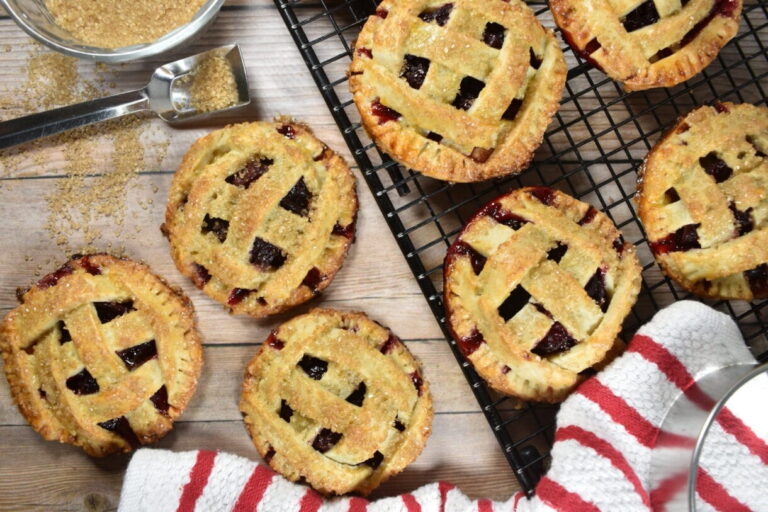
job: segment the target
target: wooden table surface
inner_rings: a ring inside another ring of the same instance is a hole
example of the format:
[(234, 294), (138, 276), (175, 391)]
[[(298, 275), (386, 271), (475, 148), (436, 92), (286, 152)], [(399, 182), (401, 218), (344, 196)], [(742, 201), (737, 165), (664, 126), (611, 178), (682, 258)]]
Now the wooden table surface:
[[(273, 3), (269, 0), (229, 2), (208, 32), (188, 49), (151, 62), (118, 66), (113, 69), (117, 90), (140, 86), (157, 63), (234, 41), (240, 42), (249, 74), (253, 105), (235, 118), (227, 118), (209, 126), (174, 130), (155, 120), (146, 136), (147, 166), (130, 189), (126, 203), (125, 227), (114, 226), (112, 218), (94, 218), (103, 236), (94, 243), (97, 247), (124, 246), (127, 255), (144, 261), (174, 285), (181, 286), (194, 302), (204, 342), (204, 369), (195, 397), (173, 431), (155, 447), (174, 450), (206, 449), (223, 450), (254, 459), (258, 456), (243, 426), (237, 406), (243, 369), (271, 329), (291, 315), (261, 321), (231, 316), (177, 273), (159, 229), (163, 217), (166, 193), (173, 172), (190, 143), (219, 124), (236, 120), (270, 119), (277, 114), (288, 114), (310, 124), (320, 138), (353, 162), (340, 135)], [(361, 207), (356, 241), (341, 271), (323, 295), (293, 313), (302, 313), (315, 306), (362, 310), (394, 330), (423, 362), (425, 375), (432, 385), (436, 412), (432, 435), (421, 457), (401, 474), (383, 485), (373, 497), (398, 494), (439, 479), (451, 481), (473, 497), (507, 498), (519, 487), (411, 274), (365, 184), (356, 169)], [(0, 379), (0, 510), (48, 511), (53, 510), (116, 510), (124, 470), (131, 456), (125, 455), (96, 459), (71, 446), (44, 441), (29, 427), (12, 402), (5, 379)], [(40, 274), (56, 268), (80, 239), (74, 238), (69, 248), (58, 247), (42, 227), (49, 216), (45, 199), (63, 178), (64, 163), (60, 147), (45, 144), (37, 153), (42, 156), (0, 175), (0, 309), (3, 314), (15, 306), (15, 288), (30, 285)], [(19, 95), (29, 52), (40, 51), (9, 18), (0, 17), (0, 43), (7, 51), (0, 54), (0, 96)], [(83, 61), (78, 68), (85, 78), (96, 76), (101, 68)], [(109, 157), (95, 161), (94, 175), (108, 170)], [(152, 160), (161, 155), (168, 141), (167, 154), (159, 165)]]

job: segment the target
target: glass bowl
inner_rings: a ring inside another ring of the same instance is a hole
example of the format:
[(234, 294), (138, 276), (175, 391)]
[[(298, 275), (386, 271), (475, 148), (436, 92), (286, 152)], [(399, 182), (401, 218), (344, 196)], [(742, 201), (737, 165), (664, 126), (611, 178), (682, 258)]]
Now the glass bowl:
[(59, 52), (74, 57), (112, 63), (131, 61), (156, 55), (184, 44), (204, 30), (215, 18), (225, 0), (208, 0), (188, 23), (180, 26), (153, 42), (128, 46), (114, 49), (92, 46), (81, 42), (55, 23), (43, 0), (0, 0), (0, 2), (12, 18), (25, 32), (38, 41)]

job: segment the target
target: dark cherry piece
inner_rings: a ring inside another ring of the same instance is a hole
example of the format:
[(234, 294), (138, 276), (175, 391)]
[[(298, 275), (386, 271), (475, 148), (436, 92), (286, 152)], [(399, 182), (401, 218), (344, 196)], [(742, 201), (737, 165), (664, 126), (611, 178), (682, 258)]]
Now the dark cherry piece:
[(538, 70), (540, 67), (542, 63), (542, 59), (539, 58), (535, 53), (533, 49), (534, 48), (529, 48), (529, 63), (532, 68)]
[(438, 143), (442, 141), (443, 137), (442, 135), (430, 131), (430, 132), (426, 134), (426, 138), (433, 141), (438, 142)]
[(556, 196), (556, 190), (546, 187), (532, 187), (530, 190), (531, 195), (532, 195), (545, 205), (548, 206), (553, 206)]
[(373, 469), (377, 469), (381, 464), (385, 456), (379, 451), (375, 451), (372, 457), (362, 463), (369, 466)]
[(479, 95), (485, 86), (485, 83), (470, 76), (466, 76), (461, 80), (459, 91), (452, 103), (453, 106), (461, 110), (469, 110), (475, 100)]
[(578, 225), (584, 225), (589, 223), (594, 219), (597, 214), (597, 211), (594, 207), (590, 205), (588, 209), (585, 213), (583, 217), (579, 220)]
[(561, 33), (566, 41), (569, 45), (579, 57), (587, 62), (595, 68), (599, 70), (603, 69), (601, 66), (591, 55), (601, 48), (600, 42), (595, 38), (592, 39), (582, 48), (576, 44), (570, 32), (562, 31)]
[(494, 22), (490, 22), (485, 25), (483, 36), (483, 41), (489, 46), (496, 49), (501, 49), (504, 42), (506, 29), (500, 24)]
[(97, 425), (121, 437), (134, 449), (140, 446), (140, 442), (125, 416), (120, 416), (122, 417), (112, 419), (102, 422), (97, 423)]
[(428, 23), (434, 21), (436, 22), (438, 26), (444, 26), (448, 20), (453, 7), (453, 3), (447, 3), (437, 8), (429, 9), (422, 12), (419, 16), (420, 19)]
[(130, 372), (148, 361), (157, 357), (158, 356), (156, 344), (155, 339), (116, 352)]
[(279, 206), (300, 216), (305, 217), (308, 215), (309, 205), (312, 195), (306, 185), (303, 177), (301, 177), (286, 195), (282, 199), (279, 204)]
[(529, 221), (503, 208), (502, 204), (495, 202), (488, 204), (482, 211), (481, 209), (481, 214), (489, 216), (499, 223), (507, 226), (515, 230), (520, 229), (525, 224), (529, 222)]
[(60, 335), (59, 340), (60, 346), (68, 342), (73, 341), (71, 335), (63, 321), (58, 321), (57, 326)]
[[(296, 133), (294, 128), (290, 125), (283, 125), (278, 128), (277, 129), (278, 133), (288, 138), (289, 139), (294, 139)], [(370, 54), (370, 49), (369, 52)]]
[(339, 236), (343, 236), (349, 239), (353, 239), (354, 235), (355, 227), (355, 223), (353, 222), (343, 227), (337, 222), (334, 226), (332, 230), (332, 234)]
[(506, 375), (507, 374), (511, 371), (511, 368), (509, 366), (505, 365), (503, 365), (501, 370), (502, 374)]
[(665, 199), (668, 204), (674, 203), (680, 200), (680, 197), (678, 193), (674, 187), (671, 187), (665, 191)]
[(508, 107), (502, 116), (502, 119), (510, 121), (513, 121), (516, 117), (523, 103), (523, 99), (513, 99)]
[(547, 254), (547, 259), (554, 261), (555, 263), (559, 263), (567, 251), (569, 246), (558, 241), (555, 247), (549, 250)]
[(738, 236), (742, 236), (750, 232), (754, 229), (754, 220), (752, 214), (753, 207), (751, 207), (744, 211), (738, 209), (732, 200), (729, 204), (729, 209), (733, 212), (736, 228), (736, 232)]
[(381, 354), (387, 354), (391, 352), (400, 342), (399, 338), (390, 332), (388, 339), (381, 345), (380, 350)]
[(383, 105), (378, 98), (372, 102), (371, 106), (371, 110), (372, 114), (378, 118), (378, 124), (383, 124), (390, 121), (395, 121), (401, 117), (400, 113), (390, 108)]
[(238, 304), (244, 300), (253, 290), (246, 289), (240, 288), (233, 288), (229, 294), (227, 300), (227, 304), (230, 306), (234, 306)]
[(108, 323), (116, 318), (135, 310), (133, 306), (133, 300), (127, 300), (122, 302), (111, 301), (109, 302), (94, 302), (93, 305), (99, 319), (102, 324)]
[(308, 287), (313, 293), (316, 293), (320, 284), (327, 279), (327, 276), (322, 275), (320, 271), (317, 267), (314, 267), (308, 271), (308, 272), (301, 284)]
[(250, 254), (250, 263), (259, 267), (264, 270), (275, 270), (279, 268), (285, 263), (287, 256), (281, 249), (257, 236), (254, 241)]
[(366, 394), (367, 388), (364, 382), (360, 382), (358, 386), (346, 399), (346, 401), (356, 406), (361, 407), (364, 401)]
[(653, 0), (647, 0), (628, 14), (622, 22), (627, 32), (632, 32), (657, 22), (660, 18), (660, 17)]
[(749, 144), (753, 146), (755, 153), (757, 157), (765, 158), (766, 154), (761, 150), (757, 143), (757, 137), (753, 135), (749, 135), (745, 138)]
[(386, 19), (388, 15), (388, 10), (384, 9), (378, 9), (375, 11), (375, 15), (383, 19)]
[(401, 422), (400, 422), (398, 418), (396, 418), (393, 423), (393, 427), (400, 432), (406, 431), (405, 430), (405, 425)]
[(416, 370), (410, 374), (411, 379), (417, 391), (417, 395), (421, 397), (422, 393), (423, 380), (418, 371)]
[(72, 274), (73, 270), (71, 266), (67, 263), (58, 269), (54, 272), (46, 275), (41, 278), (37, 283), (37, 287), (43, 289), (56, 285), (60, 279), (70, 274)]
[(322, 428), (312, 442), (312, 448), (321, 453), (324, 453), (330, 450), (333, 446), (339, 442), (343, 434), (334, 432), (326, 428)]
[(727, 106), (719, 101), (714, 101), (713, 106), (718, 113), (728, 113), (730, 112)]
[(33, 355), (35, 351), (37, 345), (43, 338), (45, 334), (43, 334), (34, 340), (28, 345), (26, 347), (22, 348), (23, 351), (29, 355)]
[(399, 77), (405, 79), (410, 86), (415, 89), (420, 89), (424, 81), (430, 65), (429, 59), (409, 54), (404, 55), (404, 61)]
[(763, 298), (768, 297), (768, 264), (764, 263), (750, 270), (744, 272), (745, 277), (755, 298)]
[(269, 167), (275, 162), (271, 159), (265, 158), (255, 159), (255, 158), (248, 161), (242, 169), (227, 177), (225, 181), (230, 184), (248, 189), (250, 185), (268, 171)]
[(288, 404), (286, 400), (282, 399), (280, 407), (279, 415), (282, 420), (289, 423), (294, 412), (292, 408)]
[(733, 173), (733, 171), (714, 151), (699, 159), (700, 165), (704, 168), (705, 172), (710, 175), (715, 179), (716, 183), (720, 183), (728, 179)]
[(506, 322), (522, 310), (529, 301), (531, 296), (521, 285), (517, 285), (515, 288), (498, 308), (498, 312), (505, 322)]
[(272, 330), (270, 333), (265, 343), (270, 347), (276, 350), (282, 350), (286, 344), (281, 340), (276, 337), (276, 331)]
[(269, 446), (269, 447), (263, 458), (268, 465), (276, 453), (275, 449), (271, 446)]
[(468, 335), (457, 339), (458, 346), (462, 354), (467, 357), (476, 351), (485, 341), (481, 333), (475, 327)]
[(571, 336), (562, 324), (556, 321), (551, 327), (544, 337), (540, 340), (532, 350), (533, 353), (542, 357), (567, 350), (576, 344), (576, 340)]
[(363, 55), (368, 57), (369, 58), (373, 58), (371, 49), (365, 47), (361, 47), (356, 50), (357, 55)]
[(545, 308), (542, 304), (534, 302), (533, 305), (536, 309), (538, 311), (544, 315), (553, 320), (553, 316), (550, 311)]
[(197, 263), (192, 263), (193, 277), (193, 281), (197, 288), (202, 289), (210, 280), (212, 276), (205, 267)]
[(99, 266), (93, 263), (90, 256), (87, 255), (82, 257), (80, 263), (86, 272), (92, 275), (101, 275), (101, 270)]
[(654, 242), (650, 242), (650, 247), (653, 252), (658, 255), (665, 254), (669, 252), (684, 251), (700, 248), (697, 229), (701, 224), (690, 224), (681, 227), (676, 231)]
[(40, 397), (40, 398), (44, 400), (47, 399), (47, 394), (43, 388), (41, 387), (39, 388), (38, 389), (38, 393)]
[(625, 242), (622, 235), (620, 235), (613, 241), (612, 245), (615, 251), (620, 255), (622, 255), (625, 249)]
[(462, 241), (458, 241), (453, 248), (456, 254), (469, 256), (472, 268), (475, 274), (479, 275), (483, 268), (487, 260), (487, 258), (483, 256), (468, 244)]
[(605, 270), (602, 268), (598, 268), (594, 274), (585, 285), (585, 290), (589, 297), (600, 307), (603, 312), (606, 312), (608, 307), (608, 301), (607, 292), (605, 284)]
[(229, 221), (206, 214), (201, 227), (201, 233), (204, 235), (212, 232), (221, 244), (226, 240), (228, 233)]
[(476, 162), (483, 163), (487, 161), (493, 153), (493, 149), (474, 147), (469, 157)]
[(299, 361), (298, 366), (311, 378), (315, 380), (320, 380), (326, 372), (328, 368), (328, 362), (318, 358), (308, 355), (304, 355), (302, 359)]
[(168, 394), (166, 386), (162, 385), (150, 398), (150, 400), (153, 404), (158, 412), (167, 417), (169, 411)]
[(99, 390), (99, 385), (95, 379), (85, 367), (80, 372), (68, 378), (65, 383), (67, 387), (77, 395), (85, 395), (97, 393)]

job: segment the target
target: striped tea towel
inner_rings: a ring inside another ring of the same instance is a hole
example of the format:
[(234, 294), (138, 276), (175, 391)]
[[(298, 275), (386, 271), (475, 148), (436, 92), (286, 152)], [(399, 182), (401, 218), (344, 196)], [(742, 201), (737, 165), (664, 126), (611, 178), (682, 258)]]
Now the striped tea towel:
[[(484, 499), (472, 500), (448, 483), (433, 483), (408, 494), (372, 502), (356, 497), (325, 499), (305, 486), (289, 482), (265, 466), (231, 454), (207, 451), (175, 453), (163, 450), (143, 449), (136, 452), (127, 469), (119, 507), (119, 512), (245, 512), (364, 512), (446, 512), (656, 511), (684, 504), (684, 480), (678, 479), (656, 482), (650, 471), (650, 455), (658, 427), (667, 408), (682, 390), (694, 406), (709, 407), (712, 401), (695, 386), (693, 378), (721, 365), (754, 361), (733, 321), (727, 316), (697, 302), (681, 301), (658, 313), (630, 342), (626, 353), (593, 378), (584, 382), (564, 403), (559, 411), (551, 469), (537, 486), (535, 498), (528, 500), (519, 492), (503, 503)], [(758, 396), (747, 397), (721, 413), (709, 437), (717, 449), (705, 451), (698, 477), (698, 492), (705, 509), (726, 512), (768, 511), (768, 482), (759, 482), (768, 467), (768, 377)]]

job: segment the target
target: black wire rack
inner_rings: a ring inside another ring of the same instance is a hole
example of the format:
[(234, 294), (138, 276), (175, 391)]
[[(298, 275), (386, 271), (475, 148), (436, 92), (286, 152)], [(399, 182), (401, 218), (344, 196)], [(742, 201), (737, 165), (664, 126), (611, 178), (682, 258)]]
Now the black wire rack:
[[(674, 88), (625, 93), (620, 86), (574, 54), (568, 46), (563, 44), (569, 69), (562, 103), (529, 169), (519, 175), (477, 184), (448, 184), (403, 168), (379, 151), (366, 134), (348, 88), (346, 73), (357, 33), (378, 4), (377, 0), (321, 0), (317, 3), (299, 0), (274, 0), (417, 281), (443, 331), (491, 427), (523, 490), (530, 496), (549, 462), (556, 408), (539, 404), (523, 404), (490, 391), (462, 356), (446, 328), (442, 297), (442, 263), (446, 250), (466, 220), (485, 202), (512, 188), (530, 185), (552, 186), (589, 203), (606, 213), (622, 231), (625, 238), (636, 245), (643, 270), (642, 290), (635, 309), (625, 323), (624, 335), (629, 336), (663, 306), (691, 296), (662, 275), (650, 252), (633, 203), (638, 167), (655, 141), (680, 116), (695, 107), (715, 100), (765, 104), (768, 73), (768, 7), (765, 2), (745, 2), (740, 32), (709, 67), (689, 81)], [(768, 301), (708, 302), (737, 320), (745, 338), (758, 360), (768, 360)], [(545, 2), (528, 2), (545, 26), (555, 28)]]

